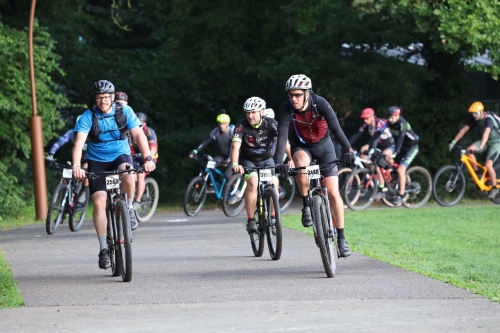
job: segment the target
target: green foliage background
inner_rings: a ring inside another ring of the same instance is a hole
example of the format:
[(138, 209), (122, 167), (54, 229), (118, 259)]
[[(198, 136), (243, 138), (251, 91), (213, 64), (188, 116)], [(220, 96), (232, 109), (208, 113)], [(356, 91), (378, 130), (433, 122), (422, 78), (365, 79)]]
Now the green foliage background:
[[(456, 158), (447, 152), (447, 144), (466, 120), (468, 107), (471, 102), (471, 83), (465, 79), (466, 70), (480, 70), (498, 76), (500, 19), (496, 15), (499, 5), (495, 0), (454, 0), (444, 1), (414, 0), (302, 0), (262, 2), (213, 0), (209, 2), (197, 0), (46, 0), (37, 4), (36, 55), (38, 107), (43, 119), (46, 148), (66, 129), (73, 126), (74, 120), (84, 109), (75, 105), (91, 104), (90, 85), (99, 78), (115, 82), (116, 89), (128, 92), (133, 110), (146, 113), (159, 136), (160, 160), (154, 176), (160, 183), (163, 202), (178, 201), (188, 181), (196, 174), (198, 166), (186, 156), (215, 126), (215, 118), (221, 108), (226, 109), (234, 122), (243, 117), (241, 106), (248, 96), (261, 96), (276, 110), (285, 100), (284, 83), (291, 74), (304, 73), (311, 77), (315, 91), (328, 99), (336, 111), (347, 135), (352, 135), (360, 125), (359, 114), (364, 107), (374, 107), (380, 117), (389, 105), (401, 105), (405, 117), (421, 136), (420, 153), (416, 163), (434, 170)], [(0, 86), (0, 111), (4, 119), (0, 139), (5, 152), (0, 159), (0, 182), (0, 207), (3, 215), (16, 212), (3, 209), (30, 201), (31, 180), (28, 118), (31, 112), (27, 63), (26, 30), (29, 2), (11, 0), (0, 4), (0, 76), (5, 83)], [(496, 64), (489, 66), (469, 62), (473, 57), (487, 52)], [(385, 56), (383, 50), (397, 48), (405, 51), (394, 57)], [(70, 148), (66, 147), (58, 154), (59, 161), (69, 157)], [(413, 64), (411, 56), (419, 56), (426, 66)], [(412, 43), (420, 43), (420, 48), (408, 49)]]

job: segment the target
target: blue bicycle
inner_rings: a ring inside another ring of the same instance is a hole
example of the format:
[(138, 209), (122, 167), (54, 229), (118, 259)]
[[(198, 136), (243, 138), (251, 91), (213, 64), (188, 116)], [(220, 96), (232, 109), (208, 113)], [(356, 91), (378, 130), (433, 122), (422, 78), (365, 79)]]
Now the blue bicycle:
[[(211, 155), (201, 155), (207, 163), (206, 163), (205, 167), (201, 169), (199, 175), (192, 179), (188, 185), (185, 192), (183, 206), (186, 215), (191, 216), (195, 216), (200, 211), (204, 204), (206, 199), (207, 193), (214, 193), (217, 199), (222, 199), (224, 190), (226, 184), (226, 180), (223, 172), (216, 168), (221, 165), (212, 159)], [(244, 201), (241, 201), (238, 208), (230, 211), (224, 210), (224, 213), (229, 217), (238, 215), (244, 207)], [(198, 160), (198, 154), (193, 157)]]

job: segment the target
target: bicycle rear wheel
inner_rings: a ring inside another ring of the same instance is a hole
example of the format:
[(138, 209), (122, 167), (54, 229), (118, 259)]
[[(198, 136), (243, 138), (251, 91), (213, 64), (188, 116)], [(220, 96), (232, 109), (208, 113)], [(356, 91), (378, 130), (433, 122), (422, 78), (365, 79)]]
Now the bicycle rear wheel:
[(343, 191), (344, 192), (343, 196), (348, 207), (356, 211), (365, 209), (372, 204), (377, 193), (377, 181), (369, 169), (365, 168), (354, 170), (346, 179)]
[(258, 231), (255, 233), (251, 233), (250, 235), (250, 239), (253, 252), (255, 257), (260, 257), (263, 255), (265, 238), (265, 222), (263, 218), (261, 219), (260, 215), (258, 215), (257, 210), (255, 214), (256, 220), (257, 222), (258, 220)]
[(118, 238), (119, 248), (119, 255), (121, 263), (121, 270), (122, 280), (125, 282), (130, 282), (132, 279), (132, 253), (131, 238), (132, 234), (130, 220), (129, 211), (124, 201), (120, 200), (116, 202), (116, 221), (118, 232), (119, 240)]
[(246, 184), (243, 178), (240, 174), (233, 174), (224, 187), (222, 198), (222, 208), (225, 215), (229, 217), (233, 217), (239, 215), (243, 209), (245, 205), (243, 194)]
[(288, 175), (281, 175), (278, 177), (279, 181), (279, 186), (278, 190), (279, 194), (279, 200), (280, 212), (283, 213), (291, 204), (294, 198), (295, 192), (295, 177)]
[(313, 220), (314, 232), (317, 244), (320, 250), (321, 257), (326, 274), (328, 278), (334, 277), (335, 273), (335, 259), (332, 252), (327, 249), (328, 234), (325, 238), (324, 229), (325, 222), (324, 219), (327, 218), (324, 214), (324, 203), (320, 195), (314, 195), (312, 202), (312, 216)]
[(352, 168), (348, 167), (344, 167), (338, 171), (339, 187), (339, 192), (345, 204), (346, 200), (345, 195), (345, 186), (347, 178), (348, 178), (353, 171)]
[(60, 224), (64, 220), (65, 206), (63, 203), (67, 193), (67, 185), (60, 183), (56, 187), (52, 196), (47, 215), (46, 222), (46, 231), (48, 235), (52, 234), (56, 232)]
[(438, 204), (447, 207), (455, 205), (464, 195), (466, 187), (466, 180), (463, 172), (457, 170), (457, 166), (449, 165), (443, 167), (435, 174), (432, 189), (433, 195)]
[[(74, 232), (79, 230), (83, 224), (88, 207), (89, 201), (89, 187), (82, 187), (80, 192), (76, 196), (75, 194), (74, 207), (70, 209), (69, 220), (69, 226), (70, 230)], [(75, 189), (76, 191), (76, 186)]]
[(139, 222), (145, 222), (149, 220), (154, 214), (158, 204), (159, 196), (159, 187), (157, 182), (153, 178), (147, 177), (145, 179), (145, 189), (143, 195), (141, 199), (140, 206), (136, 211), (136, 217)]
[(201, 209), (206, 199), (207, 191), (205, 180), (200, 176), (196, 176), (198, 177), (193, 178), (187, 187), (184, 196), (183, 208), (187, 216), (195, 216)]
[(424, 168), (419, 166), (415, 166), (410, 168), (406, 171), (406, 175), (407, 181), (405, 187), (405, 193), (407, 193), (406, 200), (403, 201), (403, 205), (408, 208), (419, 208), (423, 206), (429, 199), (431, 195), (432, 189), (432, 179), (430, 173)]
[[(274, 188), (268, 186), (264, 193), (265, 203), (267, 211), (265, 215), (267, 219), (265, 227), (266, 231), (268, 247), (270, 255), (273, 260), (279, 260), (281, 256), (282, 250), (282, 229), (280, 213), (280, 208), (279, 201), (278, 197)], [(272, 222), (272, 216), (271, 216), (273, 209), (275, 214), (274, 225)], [(275, 231), (273, 233), (273, 226)]]
[(107, 221), (107, 238), (108, 250), (110, 258), (111, 266), (112, 276), (120, 276), (122, 271), (121, 264), (120, 254), (117, 245), (118, 244), (117, 239), (113, 233), (112, 226), (111, 213), (108, 206), (106, 209)]

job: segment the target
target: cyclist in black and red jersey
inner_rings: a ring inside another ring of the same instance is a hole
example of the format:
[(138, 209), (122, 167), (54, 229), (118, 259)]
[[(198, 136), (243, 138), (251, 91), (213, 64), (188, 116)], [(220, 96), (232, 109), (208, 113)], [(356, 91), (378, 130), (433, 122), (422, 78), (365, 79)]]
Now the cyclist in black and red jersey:
[[(353, 159), (352, 149), (346, 137), (330, 104), (323, 98), (313, 93), (311, 81), (306, 75), (292, 75), (286, 83), (285, 89), (288, 93), (289, 100), (282, 105), (278, 111), (277, 118), (279, 125), (277, 150), (275, 156), (280, 157), (284, 154), (289, 128), (291, 128), (294, 135), (291, 141), (291, 149), (293, 160), (289, 162), (289, 166), (295, 167), (309, 166), (313, 158), (320, 164), (334, 161), (336, 157), (333, 143), (329, 135), (329, 129), (343, 148), (344, 153), (341, 157), (341, 162), (348, 165)], [(331, 205), (331, 210), (338, 233), (338, 246), (341, 257), (348, 257), (351, 253), (344, 234), (344, 206), (339, 192), (338, 167), (336, 166), (330, 170), (320, 170), (323, 177), (322, 183), (327, 189)], [(302, 221), (303, 226), (308, 227), (312, 226), (312, 219), (309, 198), (307, 194), (309, 187), (309, 181), (306, 174), (299, 174), (296, 178), (299, 190), (303, 198)], [(278, 165), (282, 161), (276, 161)]]
[[(250, 97), (244, 104), (243, 108), (246, 113), (246, 117), (237, 122), (235, 128), (232, 141), (231, 163), (233, 172), (243, 174), (245, 167), (258, 167), (266, 165), (274, 166), (273, 153), (272, 149), (273, 141), (278, 134), (277, 123), (275, 119), (263, 116), (266, 105), (265, 101), (258, 97)], [(245, 206), (248, 218), (246, 225), (246, 229), (248, 233), (253, 233), (257, 232), (257, 225), (254, 216), (257, 199), (258, 177), (255, 171), (245, 175), (244, 178), (247, 183), (247, 187), (244, 194)], [(287, 169), (285, 165), (281, 165), (277, 172), (280, 173), (286, 173)], [(270, 183), (275, 183), (275, 177)], [(274, 176), (274, 167), (271, 171)], [(274, 189), (278, 190), (276, 184)]]
[(399, 195), (396, 195), (393, 201), (393, 205), (401, 205), (404, 194), (406, 182), (406, 170), (418, 153), (419, 147), (418, 148), (419, 136), (414, 131), (409, 124), (401, 115), (401, 109), (397, 106), (392, 106), (387, 109), (388, 120), (371, 138), (368, 145), (370, 145), (377, 141), (387, 128), (389, 128), (395, 140), (395, 148), (393, 156), (387, 160), (390, 164), (394, 163), (394, 158), (399, 154), (399, 165), (397, 170), (399, 182)]
[[(372, 108), (365, 108), (362, 112), (360, 118), (363, 119), (364, 123), (359, 129), (349, 140), (350, 144), (353, 145), (364, 133), (368, 133), (371, 138), (387, 121), (387, 119), (377, 118)], [(387, 127), (380, 136), (379, 140), (374, 141), (371, 145), (366, 144), (361, 147), (361, 158), (365, 159), (368, 157), (362, 153), (369, 151), (373, 152), (375, 148), (379, 148), (384, 156), (392, 156), (394, 152), (395, 148), (394, 138), (392, 136), (390, 131)], [(384, 178), (383, 178), (379, 168), (377, 166), (377, 172), (380, 182), (376, 199), (379, 199), (384, 196), (386, 191)]]

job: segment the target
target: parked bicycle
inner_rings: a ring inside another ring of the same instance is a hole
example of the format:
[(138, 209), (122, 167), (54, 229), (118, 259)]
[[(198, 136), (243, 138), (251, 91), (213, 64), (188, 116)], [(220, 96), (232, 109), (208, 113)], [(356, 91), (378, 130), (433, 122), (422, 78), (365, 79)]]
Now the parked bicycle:
[(145, 171), (141, 168), (130, 168), (123, 170), (117, 170), (98, 172), (93, 173), (87, 172), (88, 179), (95, 179), (105, 175), (106, 179), (107, 201), (106, 213), (107, 221), (107, 240), (113, 276), (121, 276), (124, 282), (130, 282), (132, 279), (132, 232), (129, 211), (127, 203), (127, 195), (122, 193), (120, 189), (121, 181), (120, 174), (141, 173)]
[(258, 221), (258, 231), (250, 234), (250, 240), (253, 252), (256, 257), (262, 257), (264, 249), (264, 243), (267, 235), (268, 249), (272, 260), (279, 260), (282, 252), (282, 228), (280, 210), (279, 199), (274, 186), (271, 182), (272, 178), (272, 174), (271, 169), (276, 166), (264, 166), (260, 167), (251, 167), (244, 168), (246, 173), (250, 173), (257, 170), (258, 181), (257, 194), (257, 201), (255, 213), (255, 220)]
[[(464, 165), (470, 175), (475, 186), (482, 192), (487, 193), (492, 190), (491, 180), (488, 175), (486, 167), (470, 158), (466, 154), (466, 150), (456, 145), (453, 150), (460, 150), (460, 158), (455, 165), (442, 166), (435, 175), (432, 189), (435, 200), (441, 205), (448, 207), (452, 206), (459, 202), (465, 192), (468, 183), (465, 178), (464, 173)], [(500, 188), (500, 165), (495, 165), (494, 169), (496, 173), (497, 183), (497, 188)], [(500, 195), (495, 196), (497, 197), (489, 199), (496, 204), (500, 204)], [(476, 174), (472, 166), (473, 164), (477, 166), (479, 172)]]
[[(191, 180), (186, 189), (184, 196), (183, 207), (187, 216), (194, 216), (199, 213), (205, 202), (207, 193), (213, 193), (217, 199), (221, 199), (229, 194), (223, 192), (226, 186), (226, 180), (223, 172), (216, 168), (220, 165), (209, 155), (201, 155), (207, 163), (206, 163), (205, 167), (201, 169), (199, 175)], [(224, 214), (229, 217), (236, 216), (244, 209), (244, 200), (240, 199), (227, 207), (223, 199), (223, 207)], [(243, 178), (239, 175), (233, 175), (228, 183), (232, 185), (230, 193), (236, 193), (239, 185), (245, 183), (240, 181)], [(198, 160), (198, 154), (193, 157)]]
[[(154, 214), (156, 210), (158, 204), (159, 196), (159, 188), (158, 184), (155, 179), (149, 176), (149, 172), (144, 180), (145, 182), (145, 188), (139, 204), (139, 208), (135, 209), (136, 217), (139, 222), (145, 222), (149, 220)], [(143, 154), (133, 154), (132, 157), (141, 157)], [(142, 167), (139, 165), (135, 165), (135, 167)], [(137, 181), (136, 183), (136, 192), (137, 190)]]
[(68, 215), (69, 225), (70, 230), (74, 232), (78, 231), (83, 224), (89, 201), (89, 191), (88, 187), (83, 187), (82, 181), (73, 179), (71, 165), (69, 161), (67, 165), (58, 163), (54, 160), (49, 164), (58, 169), (62, 169), (62, 176), (60, 182), (56, 187), (51, 198), (46, 219), (46, 231), (48, 235), (55, 233), (60, 225), (64, 220), (66, 215)]
[(294, 168), (290, 169), (289, 174), (295, 175), (304, 169), (310, 181), (310, 186), (308, 194), (312, 207), (311, 207), (313, 226), (314, 237), (316, 244), (319, 248), (321, 257), (326, 274), (330, 278), (335, 276), (336, 272), (336, 261), (335, 257), (339, 257), (340, 253), (337, 247), (337, 233), (334, 221), (331, 214), (330, 203), (327, 192), (327, 188), (322, 186), (320, 180), (322, 177), (320, 173), (321, 169), (326, 168), (330, 169), (341, 164), (339, 159), (331, 162), (319, 165), (313, 160), (310, 166)]
[[(382, 155), (380, 149), (376, 149), (371, 158), (373, 164), (368, 168), (361, 168), (353, 172), (348, 178), (344, 187), (344, 196), (346, 204), (353, 210), (363, 210), (370, 206), (373, 202), (377, 193), (379, 181), (376, 170), (376, 166), (379, 166), (383, 179), (388, 190), (382, 200), (387, 206), (394, 207), (393, 200), (395, 195), (399, 194), (399, 179), (397, 171), (398, 164), (389, 165), (386, 161), (385, 155)], [(432, 179), (429, 172), (424, 168), (417, 165), (406, 170), (406, 178), (405, 193), (402, 204), (408, 208), (417, 208), (421, 207), (427, 202), (430, 197), (432, 188)]]

